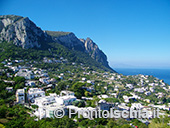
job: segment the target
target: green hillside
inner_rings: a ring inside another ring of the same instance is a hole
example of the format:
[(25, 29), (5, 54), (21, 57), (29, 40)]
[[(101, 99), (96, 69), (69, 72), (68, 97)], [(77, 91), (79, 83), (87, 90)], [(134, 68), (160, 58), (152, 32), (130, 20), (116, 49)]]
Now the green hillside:
[(66, 59), (70, 62), (74, 62), (79, 64), (82, 63), (86, 66), (90, 67), (93, 70), (100, 70), (113, 72), (113, 70), (105, 67), (101, 64), (100, 64), (91, 58), (88, 54), (78, 51), (69, 50), (69, 49), (57, 43), (42, 43), (42, 45), (41, 49), (36, 48), (28, 49), (23, 49), (20, 47), (15, 46), (17, 45), (12, 44), (12, 42), (8, 43), (6, 42), (2, 42), (4, 43), (0, 43), (0, 61), (2, 61), (8, 58), (12, 59), (10, 60), (19, 59), (26, 59), (32, 61), (36, 60), (37, 61), (42, 61), (44, 57), (54, 58), (58, 59), (56, 58), (62, 57)]

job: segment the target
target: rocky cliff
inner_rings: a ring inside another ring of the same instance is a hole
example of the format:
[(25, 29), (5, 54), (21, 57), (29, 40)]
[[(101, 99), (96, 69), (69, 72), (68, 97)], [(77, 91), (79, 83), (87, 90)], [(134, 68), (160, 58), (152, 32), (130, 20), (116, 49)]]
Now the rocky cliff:
[(87, 40), (81, 39), (80, 39), (84, 44), (86, 52), (94, 59), (98, 62), (103, 64), (104, 66), (109, 67), (107, 59), (107, 57), (99, 48), (90, 38), (85, 39)]
[(93, 41), (89, 38), (85, 39), (87, 40), (77, 38), (74, 33), (70, 32), (66, 32), (46, 31), (42, 31), (41, 28), (37, 27), (28, 17), (24, 17), (13, 15), (3, 15), (5, 16), (0, 16), (0, 42), (6, 41), (9, 42), (11, 41), (12, 42), (16, 45), (26, 49), (36, 47), (41, 48), (42, 44), (44, 44), (44, 42), (54, 42), (59, 43), (72, 50), (75, 50), (87, 53), (89, 56), (106, 67), (109, 68), (110, 68), (108, 64), (107, 58), (106, 56)]
[(12, 15), (6, 15), (4, 16), (0, 16), (0, 41), (8, 41), (8, 42), (12, 41), (15, 45), (20, 46), (23, 48), (27, 48), (40, 47), (41, 45), (40, 41), (45, 41), (45, 33), (32, 22), (28, 17), (24, 17)]
[(69, 48), (69, 49), (76, 50), (84, 52), (85, 50), (84, 44), (76, 37), (74, 33), (70, 32), (63, 32), (49, 31), (45, 31), (46, 33), (52, 37), (53, 41), (57, 42)]
[(45, 31), (46, 33), (52, 37), (53, 41), (57, 42), (69, 48), (69, 49), (76, 50), (88, 53), (89, 55), (90, 56), (95, 60), (103, 65), (107, 67), (109, 67), (107, 59), (107, 57), (99, 48), (90, 38), (85, 39), (87, 40), (82, 39), (78, 39), (75, 35), (74, 33), (70, 32), (61, 32), (49, 31)]

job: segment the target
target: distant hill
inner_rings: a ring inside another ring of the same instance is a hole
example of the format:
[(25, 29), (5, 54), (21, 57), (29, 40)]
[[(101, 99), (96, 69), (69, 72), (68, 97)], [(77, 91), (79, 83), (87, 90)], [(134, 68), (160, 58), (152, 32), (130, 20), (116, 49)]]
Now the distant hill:
[[(80, 63), (85, 63), (90, 66), (97, 67), (105, 70), (114, 72), (114, 71), (108, 64), (107, 57), (99, 48), (90, 38), (85, 39), (87, 40), (77, 38), (74, 33), (70, 32), (48, 31), (44, 31), (40, 29), (42, 28), (37, 27), (28, 17), (24, 17), (13, 15), (4, 15), (0, 16), (0, 42), (4, 42), (7, 43), (12, 42), (11, 46), (13, 44), (20, 47), (24, 50), (27, 51), (31, 51), (31, 49), (33, 53), (36, 48), (37, 53), (40, 51), (45, 53), (46, 54), (48, 50), (53, 51), (52, 55), (56, 52), (66, 58), (70, 57), (70, 60), (79, 62)], [(1, 51), (5, 46), (8, 50), (7, 45), (3, 44), (1, 44)], [(23, 56), (25, 57), (28, 55), (26, 54)], [(63, 53), (67, 53), (68, 54), (63, 54)], [(35, 54), (33, 55), (36, 58)], [(17, 50), (16, 48), (13, 49)], [(2, 55), (3, 51), (1, 54)], [(72, 56), (67, 56), (70, 55)]]

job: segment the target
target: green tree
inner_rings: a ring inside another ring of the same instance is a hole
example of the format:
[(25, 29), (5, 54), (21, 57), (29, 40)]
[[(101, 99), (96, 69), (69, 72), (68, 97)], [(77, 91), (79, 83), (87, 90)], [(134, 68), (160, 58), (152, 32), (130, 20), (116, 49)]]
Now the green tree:
[(5, 104), (1, 106), (0, 107), (0, 116), (1, 118), (5, 118), (7, 112), (7, 108)]
[(116, 123), (115, 121), (111, 119), (111, 121), (110, 119), (108, 123), (107, 124), (108, 128), (113, 128), (118, 125)]
[(83, 95), (84, 97), (84, 94), (85, 90), (81, 88), (86, 84), (78, 82), (74, 84), (73, 84), (71, 88), (71, 89), (75, 94), (75, 95), (79, 100)]

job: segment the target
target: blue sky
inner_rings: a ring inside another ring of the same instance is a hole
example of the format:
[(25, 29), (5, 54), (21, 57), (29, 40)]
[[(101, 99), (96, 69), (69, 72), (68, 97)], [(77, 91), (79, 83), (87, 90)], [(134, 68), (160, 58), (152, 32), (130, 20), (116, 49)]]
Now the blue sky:
[(102, 0), (42, 0), (38, 1), (32, 0), (27, 1), (19, 0), (0, 0), (0, 15), (13, 14), (28, 17), (40, 27), (44, 30), (61, 31), (65, 31), (74, 32), (77, 37), (81, 38), (85, 38), (90, 37), (104, 52), (108, 57), (109, 64), (114, 68), (118, 68), (122, 67), (127, 68), (170, 68), (170, 0)]

